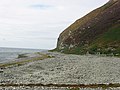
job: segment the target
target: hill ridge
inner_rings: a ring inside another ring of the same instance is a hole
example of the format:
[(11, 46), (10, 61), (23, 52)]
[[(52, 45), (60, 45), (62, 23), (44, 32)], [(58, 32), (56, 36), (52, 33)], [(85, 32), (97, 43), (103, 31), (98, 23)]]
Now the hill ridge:
[[(94, 10), (83, 17), (77, 20), (71, 25), (63, 31), (60, 35), (58, 39), (57, 48), (55, 48), (59, 51), (72, 53), (76, 53), (75, 50), (75, 48), (80, 48), (84, 49), (81, 47), (84, 47), (85, 54), (88, 50), (86, 50), (92, 46), (90, 45), (94, 42), (93, 41), (97, 40), (97, 38), (110, 30), (110, 28), (111, 28), (118, 24), (119, 27), (120, 21), (120, 1), (116, 0), (110, 0), (109, 2), (102, 6)], [(110, 46), (106, 44), (105, 46), (109, 47)], [(115, 48), (117, 49), (120, 47)], [(82, 49), (78, 49), (80, 50)]]

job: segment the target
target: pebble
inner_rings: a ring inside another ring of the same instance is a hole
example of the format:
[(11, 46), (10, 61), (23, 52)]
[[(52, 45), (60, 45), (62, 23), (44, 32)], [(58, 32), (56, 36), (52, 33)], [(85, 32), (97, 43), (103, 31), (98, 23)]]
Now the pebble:
[[(25, 83), (23, 84), (32, 83), (39, 83), (48, 84), (52, 83), (63, 84), (91, 84), (98, 83), (96, 84), (113, 83), (120, 83), (120, 58), (112, 57), (106, 57), (91, 55), (82, 55), (84, 56), (78, 55), (70, 55), (58, 53), (54, 53), (48, 53), (55, 56), (54, 58), (50, 58), (43, 60), (37, 61), (30, 64), (23, 65), (18, 67), (7, 68), (2, 70), (1, 68), (0, 73), (0, 84), (7, 83)], [(56, 88), (58, 89), (50, 88), (52, 89), (45, 87), (47, 88), (42, 89), (41, 87), (35, 87), (31, 88), (27, 87), (14, 87), (16, 88), (10, 87), (0, 87), (0, 90), (52, 90), (67, 90), (64, 88)], [(101, 89), (88, 89), (83, 88), (79, 90), (103, 90)], [(110, 90), (120, 90), (120, 88), (113, 88), (111, 89), (107, 89)], [(39, 68), (41, 67), (45, 69), (43, 69)]]

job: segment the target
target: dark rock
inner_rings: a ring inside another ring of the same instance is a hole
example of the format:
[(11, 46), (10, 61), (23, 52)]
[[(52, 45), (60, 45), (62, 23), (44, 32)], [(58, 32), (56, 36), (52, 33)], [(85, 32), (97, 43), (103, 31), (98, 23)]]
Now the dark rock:
[(5, 71), (1, 70), (0, 69), (0, 73), (3, 73)]

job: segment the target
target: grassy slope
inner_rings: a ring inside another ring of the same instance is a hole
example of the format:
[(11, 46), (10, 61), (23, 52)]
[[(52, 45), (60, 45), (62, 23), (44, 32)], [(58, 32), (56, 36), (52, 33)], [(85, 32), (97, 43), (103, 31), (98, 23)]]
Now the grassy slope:
[[(67, 47), (64, 48), (64, 50), (60, 49), (59, 48), (61, 42), (69, 43), (72, 43), (70, 42), (69, 42), (69, 38), (67, 41), (63, 41), (66, 40), (64, 39), (69, 37), (69, 32), (70, 30), (72, 34), (74, 34), (74, 30), (75, 31), (83, 25), (87, 25), (86, 22), (92, 21), (93, 18), (93, 21), (95, 17), (99, 18), (100, 19), (100, 17), (96, 17), (101, 15), (101, 12), (105, 12), (104, 11), (109, 9), (109, 7), (112, 7), (115, 3), (115, 6), (118, 1), (114, 2), (110, 2), (99, 8), (93, 11), (82, 18), (77, 20), (77, 21), (70, 26), (64, 31), (61, 34), (59, 38), (60, 38), (58, 42), (57, 48), (52, 51), (58, 51), (69, 54), (84, 54), (88, 52), (92, 54), (100, 53), (103, 54), (109, 54), (107, 55), (113, 54), (117, 56), (119, 55), (120, 57), (120, 24), (115, 24), (119, 22), (119, 21), (117, 22), (116, 20), (116, 23), (111, 21), (111, 22), (113, 26), (111, 26), (110, 25), (109, 30), (107, 26), (104, 32), (103, 30), (104, 33), (101, 35), (99, 34), (94, 36), (98, 36), (94, 38), (93, 38), (91, 43), (87, 46), (84, 46), (80, 45), (76, 47), (71, 48)], [(96, 32), (98, 28), (98, 32), (101, 25), (101, 27), (105, 24), (100, 25), (98, 22), (97, 25), (99, 27), (95, 27)], [(89, 34), (93, 34), (92, 33), (88, 31), (89, 32), (85, 32), (88, 34), (89, 37)], [(81, 32), (81, 36), (83, 35), (83, 37), (85, 33), (83, 31), (83, 34)], [(106, 22), (106, 24), (110, 24), (108, 23)], [(101, 20), (105, 20), (103, 19), (102, 19)], [(92, 24), (94, 24), (93, 22)], [(87, 35), (86, 36), (87, 38)], [(70, 40), (71, 41), (71, 38)]]
[(114, 53), (112, 54), (118, 55), (119, 54), (120, 56), (120, 24), (118, 25), (116, 25), (110, 28), (109, 28), (108, 32), (105, 33), (99, 36), (98, 35), (98, 39), (97, 37), (95, 41), (94, 39), (94, 41), (88, 48), (88, 49), (91, 53), (94, 52), (92, 53), (97, 52), (99, 52), (105, 54), (109, 54)]
[[(116, 25), (116, 26), (110, 28), (109, 31), (98, 37), (94, 43), (96, 43), (94, 44), (100, 45), (100, 42), (103, 46), (104, 45), (117, 42), (118, 43), (119, 45), (120, 43), (119, 44), (118, 42), (120, 42), (120, 25)], [(99, 44), (97, 44), (97, 43), (98, 43)]]
[(86, 54), (88, 51), (90, 54), (94, 54), (98, 53), (110, 55), (114, 54), (116, 56), (120, 56), (120, 25), (116, 25), (111, 27), (110, 27), (108, 31), (101, 35), (100, 35), (94, 40), (93, 41), (88, 47), (83, 47), (85, 46), (80, 47), (76, 47), (68, 50), (66, 47), (66, 50), (64, 50), (64, 53), (71, 54)]

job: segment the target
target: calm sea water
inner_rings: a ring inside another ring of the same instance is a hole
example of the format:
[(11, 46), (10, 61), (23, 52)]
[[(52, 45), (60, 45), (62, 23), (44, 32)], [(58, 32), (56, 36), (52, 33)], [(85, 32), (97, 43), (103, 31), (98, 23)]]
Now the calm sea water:
[(9, 61), (18, 57), (18, 54), (22, 54), (29, 53), (41, 52), (45, 50), (35, 49), (28, 49), (14, 48), (4, 48), (0, 47), (0, 63), (5, 62), (9, 60)]

